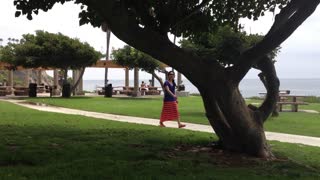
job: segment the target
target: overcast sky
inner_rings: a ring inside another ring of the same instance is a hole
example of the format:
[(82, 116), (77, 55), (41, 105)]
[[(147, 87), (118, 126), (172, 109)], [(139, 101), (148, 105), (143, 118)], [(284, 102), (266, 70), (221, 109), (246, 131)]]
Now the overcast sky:
[[(22, 34), (33, 33), (37, 30), (43, 30), (54, 33), (60, 32), (70, 37), (77, 38), (84, 42), (87, 42), (94, 47), (97, 51), (105, 52), (106, 46), (106, 38), (105, 33), (98, 28), (94, 28), (89, 25), (79, 26), (78, 19), (78, 14), (80, 7), (71, 3), (65, 3), (64, 5), (56, 4), (53, 9), (46, 12), (40, 12), (38, 16), (33, 16), (34, 18), (31, 22), (24, 16), (18, 18), (14, 18), (15, 8), (13, 5), (13, 0), (0, 0), (0, 38), (4, 39), (3, 45), (7, 44), (7, 38), (13, 38), (20, 39)], [(282, 49), (277, 58), (276, 68), (279, 78), (320, 78), (320, 34), (320, 7), (316, 11), (298, 30), (281, 45)], [(254, 33), (265, 34), (269, 29), (273, 21), (272, 15), (262, 18), (254, 23), (245, 21), (245, 29), (249, 32)], [(83, 78), (87, 80), (100, 79), (104, 79), (104, 69), (92, 68), (87, 68)], [(124, 70), (120, 69), (111, 69), (109, 75), (109, 79), (124, 79)], [(112, 35), (111, 40), (111, 47), (118, 48), (122, 47), (124, 43)], [(256, 72), (252, 71), (245, 78), (256, 78)], [(141, 79), (148, 79), (151, 77), (145, 73), (140, 73)]]

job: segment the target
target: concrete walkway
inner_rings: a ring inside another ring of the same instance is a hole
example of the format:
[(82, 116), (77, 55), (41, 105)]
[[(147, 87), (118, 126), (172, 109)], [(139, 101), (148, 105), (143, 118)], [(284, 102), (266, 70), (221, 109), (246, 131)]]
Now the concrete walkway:
[[(26, 103), (22, 100), (4, 99), (0, 99), (0, 100), (10, 102), (22, 106), (29, 108), (34, 109), (41, 111), (60, 113), (66, 114), (79, 115), (90, 117), (116, 121), (132, 123), (150, 125), (159, 126), (159, 120), (157, 119), (144, 118), (138, 117), (126, 116), (110, 114), (94, 112), (65, 108), (52, 106), (42, 105), (34, 105)], [(305, 136), (288, 134), (271, 132), (265, 132), (268, 140), (273, 140), (283, 142), (302, 144), (307, 145), (320, 147), (320, 138), (314, 137)], [(211, 133), (214, 132), (211, 126), (189, 123), (183, 123), (187, 125), (184, 129), (195, 131), (207, 132)], [(171, 128), (177, 128), (177, 122), (166, 122), (165, 125)]]

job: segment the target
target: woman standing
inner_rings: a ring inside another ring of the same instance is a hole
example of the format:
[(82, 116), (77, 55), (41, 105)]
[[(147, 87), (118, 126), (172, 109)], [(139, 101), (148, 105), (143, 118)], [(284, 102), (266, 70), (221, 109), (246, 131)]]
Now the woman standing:
[(178, 111), (177, 98), (175, 91), (176, 83), (175, 85), (174, 79), (175, 75), (173, 71), (169, 71), (171, 72), (168, 72), (168, 80), (165, 81), (164, 86), (165, 92), (164, 90), (164, 95), (163, 106), (160, 121), (160, 125), (161, 127), (165, 127), (166, 126), (162, 123), (165, 121), (168, 121), (177, 120), (179, 129), (180, 128), (182, 128), (186, 126), (185, 124), (181, 124), (180, 120), (180, 116)]

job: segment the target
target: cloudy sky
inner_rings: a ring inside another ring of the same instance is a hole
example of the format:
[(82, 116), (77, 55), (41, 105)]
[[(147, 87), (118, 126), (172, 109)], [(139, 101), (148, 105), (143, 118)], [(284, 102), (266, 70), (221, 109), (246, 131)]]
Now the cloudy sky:
[[(38, 16), (34, 16), (34, 20), (30, 21), (24, 16), (18, 18), (14, 18), (15, 8), (13, 5), (13, 0), (0, 0), (0, 38), (4, 39), (2, 45), (6, 44), (8, 38), (13, 38), (20, 39), (22, 34), (33, 33), (37, 30), (43, 30), (54, 33), (60, 32), (70, 37), (79, 38), (82, 42), (87, 42), (99, 51), (104, 52), (106, 48), (106, 35), (98, 28), (94, 28), (89, 25), (79, 26), (78, 21), (78, 14), (80, 7), (71, 3), (67, 3), (64, 5), (56, 4), (53, 9), (47, 12), (40, 12)], [(276, 68), (279, 77), (283, 79), (286, 78), (320, 78), (320, 34), (320, 8), (318, 8), (314, 14), (290, 37), (282, 44), (282, 48), (277, 58)], [(271, 26), (273, 19), (272, 15), (268, 15), (255, 22), (244, 21), (247, 32), (265, 34)], [(104, 79), (104, 69), (91, 68), (87, 68), (83, 78), (87, 80), (98, 79)], [(109, 79), (124, 79), (124, 70), (120, 69), (110, 69)], [(125, 44), (114, 36), (111, 36), (111, 47), (119, 48)], [(256, 78), (256, 71), (251, 71), (245, 78)], [(142, 79), (150, 79), (149, 75), (144, 73), (140, 73)]]

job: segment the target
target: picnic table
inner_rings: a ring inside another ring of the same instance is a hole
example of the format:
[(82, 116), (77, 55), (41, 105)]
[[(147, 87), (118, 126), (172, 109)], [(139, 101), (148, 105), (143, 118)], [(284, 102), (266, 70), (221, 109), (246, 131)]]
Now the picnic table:
[(145, 95), (160, 95), (162, 90), (159, 90), (157, 89), (162, 87), (150, 87), (150, 86), (146, 89), (148, 89), (145, 93)]
[(37, 93), (44, 93), (46, 90), (44, 85), (37, 85)]
[(280, 94), (279, 97), (277, 104), (277, 105), (279, 112), (283, 111), (282, 105), (291, 105), (291, 112), (298, 112), (298, 106), (301, 105), (307, 105), (309, 104), (300, 99), (309, 96), (301, 95), (284, 94)]
[(12, 94), (12, 87), (10, 86), (0, 86), (0, 96), (4, 96)]
[(17, 96), (28, 96), (29, 94), (29, 87), (17, 86), (13, 87), (14, 89), (14, 95)]
[[(301, 105), (308, 105), (308, 103), (304, 102), (303, 101), (301, 98), (307, 97), (309, 96), (302, 95), (298, 95), (290, 94), (290, 90), (281, 90), (283, 91), (279, 91), (279, 96), (277, 102), (277, 108), (279, 112), (282, 112), (283, 110), (283, 105), (291, 105), (291, 112), (298, 112), (298, 106)], [(266, 95), (266, 93), (265, 92), (261, 92), (258, 94), (262, 95)]]

